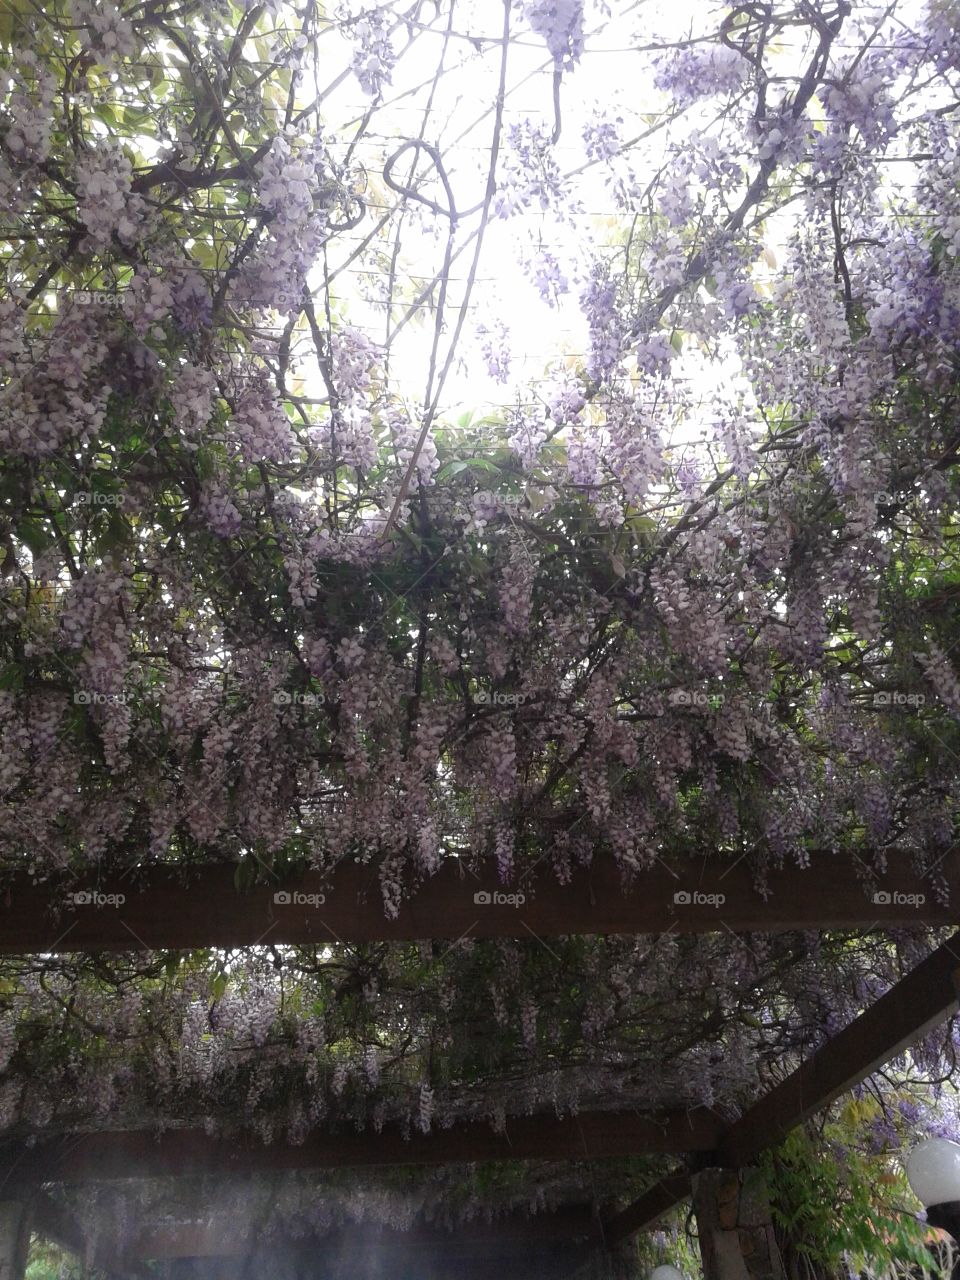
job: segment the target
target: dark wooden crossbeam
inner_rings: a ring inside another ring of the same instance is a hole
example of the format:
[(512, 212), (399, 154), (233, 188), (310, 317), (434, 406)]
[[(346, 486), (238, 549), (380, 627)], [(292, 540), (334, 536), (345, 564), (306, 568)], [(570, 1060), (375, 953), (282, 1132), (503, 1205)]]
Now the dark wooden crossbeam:
[(821, 854), (810, 871), (791, 867), (769, 874), (770, 897), (758, 893), (747, 858), (733, 863), (713, 858), (670, 868), (659, 863), (636, 876), (625, 892), (620, 873), (608, 858), (573, 872), (571, 883), (561, 886), (545, 863), (513, 886), (499, 886), (494, 868), (479, 879), (452, 859), (402, 903), (396, 919), (385, 917), (376, 868), (343, 862), (328, 875), (309, 873), (295, 880), (273, 880), (239, 893), (233, 865), (208, 865), (185, 872), (167, 867), (106, 876), (99, 880), (65, 880), (35, 884), (22, 875), (0, 889), (0, 954), (242, 947), (257, 944), (297, 944), (475, 937), (528, 937), (532, 935), (699, 933), (960, 925), (960, 850), (937, 864), (951, 889), (951, 906), (944, 907), (927, 884), (906, 869), (871, 879), (864, 863), (841, 855)]
[[(960, 934), (955, 934), (746, 1112), (722, 1132), (715, 1151), (701, 1163), (739, 1168), (752, 1162), (764, 1150), (779, 1143), (794, 1127), (825, 1107), (922, 1038), (939, 1023), (956, 1012), (960, 990)], [(679, 1168), (604, 1225), (604, 1237), (612, 1243), (650, 1226), (690, 1195), (689, 1174)]]
[(229, 1175), (311, 1168), (444, 1163), (525, 1159), (574, 1160), (712, 1150), (722, 1127), (712, 1111), (701, 1109), (654, 1116), (628, 1111), (591, 1112), (560, 1119), (550, 1113), (509, 1119), (504, 1134), (497, 1134), (486, 1123), (463, 1123), (427, 1134), (415, 1133), (405, 1140), (398, 1131), (325, 1133), (315, 1131), (302, 1145), (263, 1144), (210, 1137), (203, 1130), (110, 1131), (64, 1136), (30, 1144), (14, 1142), (0, 1144), (0, 1189), (24, 1183), (81, 1181), (169, 1176)]

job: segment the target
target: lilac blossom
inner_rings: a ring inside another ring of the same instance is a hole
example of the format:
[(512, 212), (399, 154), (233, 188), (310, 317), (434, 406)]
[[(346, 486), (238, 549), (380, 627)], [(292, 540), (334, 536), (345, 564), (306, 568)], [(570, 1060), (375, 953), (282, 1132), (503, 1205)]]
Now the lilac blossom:
[(684, 48), (657, 55), (654, 61), (656, 68), (654, 83), (659, 90), (670, 95), (676, 106), (683, 107), (705, 97), (736, 92), (743, 87), (751, 66), (744, 56), (726, 45), (712, 44), (701, 48)]
[(545, 40), (550, 53), (559, 67), (569, 70), (579, 61), (584, 49), (584, 0), (522, 0), (524, 16), (533, 30)]
[(103, 144), (96, 150), (82, 155), (75, 166), (78, 195), (78, 214), (92, 241), (99, 249), (108, 247), (114, 234), (125, 244), (131, 244), (144, 234), (146, 219), (146, 207), (141, 197), (131, 193), (132, 177), (132, 164), (117, 146)]
[(391, 44), (389, 16), (383, 9), (371, 9), (357, 21), (350, 24), (349, 32), (354, 42), (352, 69), (364, 92), (374, 98), (378, 97), (385, 86), (389, 86), (396, 61), (396, 55)]

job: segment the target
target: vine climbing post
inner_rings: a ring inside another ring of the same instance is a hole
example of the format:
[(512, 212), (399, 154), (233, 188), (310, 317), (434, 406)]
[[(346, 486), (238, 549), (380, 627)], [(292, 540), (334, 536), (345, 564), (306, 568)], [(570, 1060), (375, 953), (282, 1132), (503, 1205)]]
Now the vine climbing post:
[(703, 1266), (704, 1280), (785, 1280), (785, 1272), (775, 1237), (765, 1180), (757, 1169), (727, 1169), (707, 1168), (693, 1175), (693, 1209), (696, 1220)]

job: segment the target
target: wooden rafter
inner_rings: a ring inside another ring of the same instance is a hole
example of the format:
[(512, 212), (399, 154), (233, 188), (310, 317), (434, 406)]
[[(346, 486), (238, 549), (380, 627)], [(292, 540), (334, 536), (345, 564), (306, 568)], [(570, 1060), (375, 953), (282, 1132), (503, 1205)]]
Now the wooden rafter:
[[(956, 1010), (960, 993), (960, 934), (956, 934), (928, 957), (721, 1133), (715, 1151), (700, 1163), (739, 1167), (751, 1163), (761, 1152), (782, 1140), (791, 1130), (904, 1051)], [(679, 1169), (656, 1184), (605, 1225), (605, 1238), (612, 1243), (649, 1226), (690, 1195), (688, 1171)]]
[(944, 906), (924, 880), (907, 870), (872, 879), (864, 863), (839, 855), (821, 854), (812, 870), (785, 868), (770, 875), (768, 898), (758, 892), (747, 858), (731, 864), (715, 858), (671, 868), (659, 863), (637, 875), (625, 891), (619, 870), (608, 859), (574, 871), (570, 883), (562, 886), (545, 864), (515, 886), (499, 886), (494, 869), (480, 879), (452, 860), (401, 903), (396, 919), (385, 917), (376, 868), (345, 862), (328, 875), (309, 873), (296, 880), (272, 880), (239, 893), (233, 865), (209, 865), (185, 872), (167, 868), (104, 877), (98, 882), (74, 880), (33, 884), (26, 875), (9, 882), (0, 897), (0, 954), (240, 947), (260, 943), (289, 944), (543, 935), (692, 933), (960, 925), (960, 851), (937, 865), (952, 891), (950, 906)]
[(512, 1118), (501, 1135), (482, 1122), (463, 1123), (427, 1134), (415, 1133), (405, 1140), (398, 1131), (325, 1133), (315, 1131), (302, 1145), (266, 1144), (214, 1138), (199, 1130), (101, 1132), (71, 1135), (34, 1143), (0, 1143), (0, 1188), (26, 1182), (73, 1182), (113, 1178), (242, 1174), (296, 1169), (528, 1159), (588, 1159), (709, 1150), (715, 1146), (722, 1126), (715, 1115), (706, 1108), (663, 1115), (644, 1115), (629, 1111), (588, 1112), (562, 1119), (544, 1114)]

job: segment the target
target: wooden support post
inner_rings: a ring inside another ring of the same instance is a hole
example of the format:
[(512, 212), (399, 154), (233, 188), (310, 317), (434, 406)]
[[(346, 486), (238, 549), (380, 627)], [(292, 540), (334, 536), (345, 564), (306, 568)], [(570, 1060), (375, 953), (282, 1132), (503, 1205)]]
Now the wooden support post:
[(697, 1225), (705, 1280), (785, 1280), (785, 1274), (775, 1237), (764, 1179), (756, 1169), (727, 1169), (709, 1168), (692, 1175), (693, 1204)]
[(25, 1272), (30, 1239), (30, 1213), (29, 1206), (25, 1201), (5, 1200), (0, 1202), (0, 1280), (23, 1280)]

